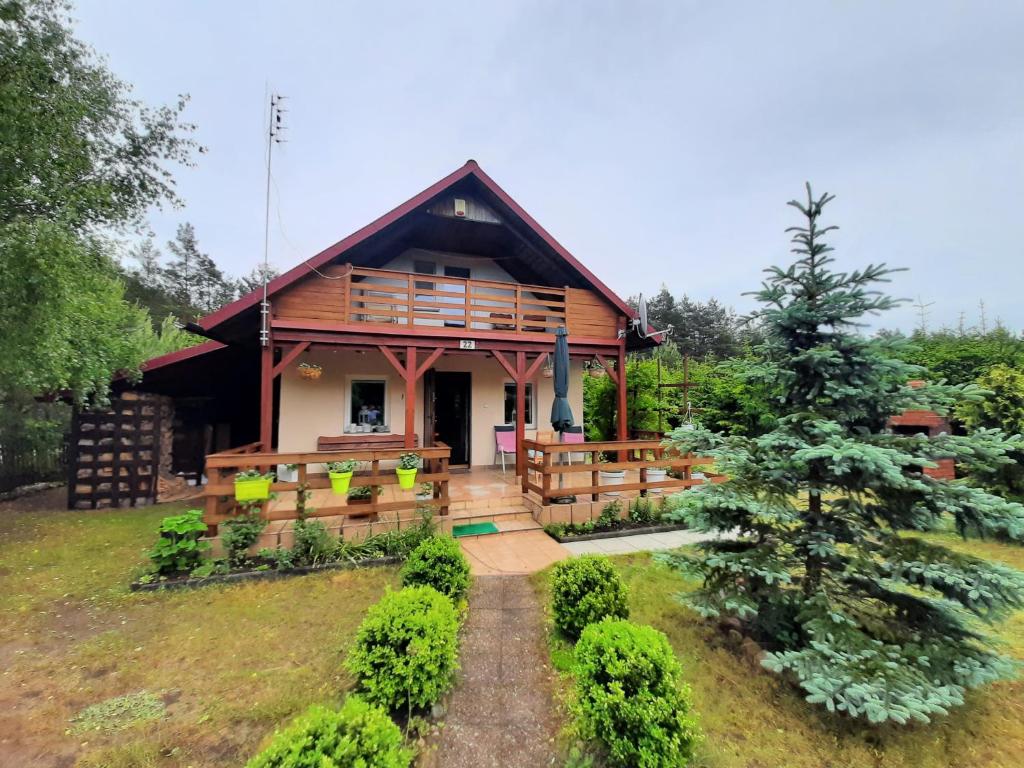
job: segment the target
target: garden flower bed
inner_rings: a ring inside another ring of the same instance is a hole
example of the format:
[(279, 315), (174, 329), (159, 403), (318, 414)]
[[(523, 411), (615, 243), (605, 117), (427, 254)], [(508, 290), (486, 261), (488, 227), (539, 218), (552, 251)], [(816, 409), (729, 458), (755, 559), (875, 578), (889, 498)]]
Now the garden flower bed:
[(622, 515), (622, 503), (617, 501), (606, 505), (597, 519), (579, 523), (551, 523), (543, 527), (544, 531), (558, 542), (583, 541), (671, 531), (685, 529), (686, 525), (667, 519), (667, 499), (663, 497), (656, 500), (642, 497), (630, 500), (626, 515)]
[(128, 586), (133, 591), (152, 591), (166, 589), (196, 588), (208, 585), (263, 580), (270, 580), (336, 570), (377, 567), (398, 564), (404, 561), (404, 556), (393, 555), (389, 556), (342, 562), (329, 562), (305, 566), (299, 566), (281, 569), (273, 569), (266, 565), (260, 565), (248, 570), (238, 570), (225, 573), (196, 577), (189, 575), (152, 581), (134, 581)]
[(421, 543), (434, 534), (434, 526), (428, 514), (421, 521), (401, 531), (391, 531), (366, 537), (359, 541), (350, 541), (331, 535), (321, 521), (303, 517), (293, 522), (293, 547), (262, 548), (256, 551), (256, 544), (267, 522), (254, 510), (239, 515), (221, 525), (220, 540), (225, 555), (209, 558), (210, 543), (203, 539), (207, 529), (200, 510), (189, 511), (163, 519), (156, 544), (148, 553), (151, 563), (130, 585), (131, 591), (149, 591), (298, 576), (322, 571), (362, 568), (400, 563)]

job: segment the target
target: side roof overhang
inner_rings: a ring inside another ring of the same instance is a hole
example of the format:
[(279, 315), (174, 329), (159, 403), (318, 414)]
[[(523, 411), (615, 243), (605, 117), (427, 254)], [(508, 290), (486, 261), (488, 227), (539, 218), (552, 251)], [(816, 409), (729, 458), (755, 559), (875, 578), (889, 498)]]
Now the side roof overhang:
[[(466, 164), (379, 218), (274, 279), (266, 286), (269, 298), (310, 275), (316, 270), (338, 260), (349, 251), (392, 228), (406, 217), (425, 207), (468, 179), (475, 181), (500, 211), (517, 220), (548, 257), (559, 260), (587, 286), (603, 297), (608, 303), (629, 319), (637, 315), (628, 304), (580, 262), (479, 167), (473, 159)], [(259, 305), (263, 297), (263, 289), (257, 289), (201, 319), (198, 325), (212, 337), (235, 341), (237, 333), (230, 330), (244, 317), (258, 318)], [(631, 346), (650, 346), (655, 340), (640, 341), (633, 337)]]

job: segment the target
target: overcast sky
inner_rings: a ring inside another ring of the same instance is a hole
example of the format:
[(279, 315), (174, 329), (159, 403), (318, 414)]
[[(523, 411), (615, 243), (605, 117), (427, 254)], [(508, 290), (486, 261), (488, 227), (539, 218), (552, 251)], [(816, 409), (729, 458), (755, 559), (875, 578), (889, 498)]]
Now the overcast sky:
[[(984, 299), (990, 324), (997, 318), (1016, 331), (1024, 327), (1024, 42), (1024, 2), (596, 2), (220, 2), (79, 0), (75, 12), (80, 36), (108, 57), (112, 69), (151, 105), (191, 94), (188, 116), (209, 152), (177, 175), (187, 208), (151, 217), (161, 247), (181, 220), (195, 223), (202, 248), (233, 273), (247, 272), (262, 259), (266, 89), (287, 95), (289, 140), (276, 157), (271, 262), (286, 270), (392, 208), (472, 158), (584, 263), (620, 294), (653, 293), (664, 283), (675, 293), (751, 308), (743, 292), (757, 288), (762, 267), (788, 260), (786, 226), (798, 223), (785, 201), (802, 194), (804, 181), (837, 195), (827, 220), (842, 227), (832, 242), (844, 267), (877, 260), (910, 269), (893, 280), (892, 293), (930, 302), (929, 326), (975, 324)], [(909, 306), (874, 322), (885, 327), (913, 328), (917, 311)]]

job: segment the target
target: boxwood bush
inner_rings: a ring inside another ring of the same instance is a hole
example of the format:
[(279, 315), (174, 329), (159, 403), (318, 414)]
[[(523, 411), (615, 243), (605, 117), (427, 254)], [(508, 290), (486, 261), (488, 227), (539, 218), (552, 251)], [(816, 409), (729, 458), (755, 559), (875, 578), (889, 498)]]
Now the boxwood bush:
[(638, 625), (627, 621), (607, 619), (585, 628), (575, 648), (576, 695), (573, 704), (582, 736), (599, 740), (606, 748), (610, 765), (646, 768), (673, 768), (687, 764), (700, 737), (696, 722), (690, 712), (689, 690), (679, 682), (681, 668), (665, 635), (651, 627)]
[(367, 768), (408, 768), (412, 760), (412, 751), (404, 748), (401, 731), (384, 710), (370, 704), (356, 696), (350, 696), (339, 712), (315, 704), (284, 730), (277, 733), (269, 747), (247, 763), (247, 768), (323, 768), (349, 766), (363, 766)]
[(574, 639), (580, 636), (586, 626), (607, 617), (628, 619), (627, 589), (608, 558), (594, 555), (585, 555), (556, 563), (553, 569), (552, 580), (552, 607), (556, 626), (565, 634)]
[(431, 706), (450, 688), (457, 665), (457, 636), (459, 625), (457, 612), (451, 599), (429, 586), (411, 586), (387, 594), (369, 610), (358, 630), (354, 646), (346, 661), (346, 666), (358, 679), (360, 688), (368, 700), (392, 710), (421, 709)]
[(465, 596), (470, 583), (470, 569), (469, 564), (456, 539), (446, 536), (432, 536), (419, 544), (409, 556), (401, 572), (403, 586), (424, 585), (433, 587), (454, 600), (459, 600)]

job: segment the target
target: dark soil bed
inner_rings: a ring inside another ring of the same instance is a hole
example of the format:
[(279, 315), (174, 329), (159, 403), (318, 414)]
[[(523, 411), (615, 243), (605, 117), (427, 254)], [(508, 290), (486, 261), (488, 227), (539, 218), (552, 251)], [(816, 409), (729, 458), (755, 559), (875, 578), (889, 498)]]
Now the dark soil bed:
[(633, 525), (627, 524), (617, 528), (578, 534), (567, 533), (560, 536), (546, 530), (546, 533), (560, 543), (575, 541), (583, 541), (622, 537), (635, 535), (659, 533), (687, 529), (684, 524)]

